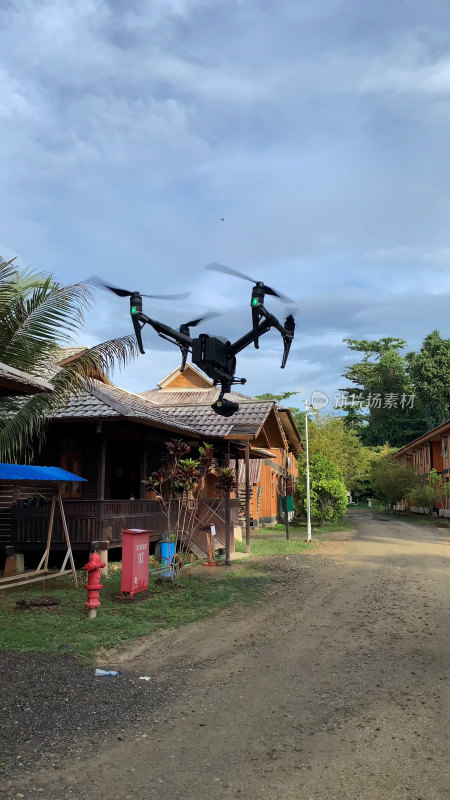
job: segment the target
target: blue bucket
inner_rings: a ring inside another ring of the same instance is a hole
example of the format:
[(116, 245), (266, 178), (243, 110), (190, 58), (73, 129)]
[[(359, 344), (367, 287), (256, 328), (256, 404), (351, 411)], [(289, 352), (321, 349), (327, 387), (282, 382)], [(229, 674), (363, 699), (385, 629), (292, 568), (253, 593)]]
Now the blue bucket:
[[(160, 551), (161, 559), (164, 565), (171, 566), (173, 558), (175, 554), (176, 550), (176, 542), (160, 542)], [(163, 577), (170, 577), (173, 570), (169, 569), (159, 573)]]

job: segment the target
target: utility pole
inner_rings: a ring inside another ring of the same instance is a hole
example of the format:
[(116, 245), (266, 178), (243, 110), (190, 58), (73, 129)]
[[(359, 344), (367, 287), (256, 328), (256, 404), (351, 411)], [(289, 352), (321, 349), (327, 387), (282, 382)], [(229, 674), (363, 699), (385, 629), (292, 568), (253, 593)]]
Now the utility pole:
[(309, 403), (305, 399), (305, 420), (306, 442), (306, 470), (307, 492), (307, 541), (311, 541), (311, 522), (310, 499), (310, 487), (309, 464), (309, 452), (308, 429), (308, 412), (310, 407)]
[(286, 542), (290, 540), (289, 518), (288, 505), (288, 461), (289, 457), (286, 451), (285, 470), (285, 474), (284, 478), (285, 482), (285, 491), (284, 495), (285, 511), (285, 524), (286, 536), (285, 534)]
[(248, 440), (245, 449), (245, 517), (246, 539), (246, 553), (251, 553), (250, 534), (250, 471), (249, 456), (250, 446)]
[[(231, 566), (231, 524), (230, 501), (230, 493), (228, 490), (225, 494), (225, 543), (226, 544), (225, 551), (225, 566)], [(226, 467), (230, 467), (230, 444), (227, 440), (227, 448), (225, 456), (225, 463)]]

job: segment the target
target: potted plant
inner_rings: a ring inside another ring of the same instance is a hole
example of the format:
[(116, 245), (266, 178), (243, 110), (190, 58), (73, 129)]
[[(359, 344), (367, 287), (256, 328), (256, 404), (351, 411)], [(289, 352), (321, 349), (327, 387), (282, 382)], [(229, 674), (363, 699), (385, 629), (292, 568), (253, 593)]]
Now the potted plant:
[(157, 489), (158, 483), (157, 477), (152, 475), (147, 478), (146, 482), (146, 500), (156, 500), (158, 495)]

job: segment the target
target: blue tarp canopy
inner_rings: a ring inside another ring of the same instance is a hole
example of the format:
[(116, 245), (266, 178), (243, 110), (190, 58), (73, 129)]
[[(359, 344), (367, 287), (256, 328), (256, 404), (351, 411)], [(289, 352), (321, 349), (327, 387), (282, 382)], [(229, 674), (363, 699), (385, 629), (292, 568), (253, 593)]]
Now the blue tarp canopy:
[(0, 480), (15, 481), (39, 481), (76, 482), (85, 482), (86, 479), (58, 467), (35, 466), (0, 463)]

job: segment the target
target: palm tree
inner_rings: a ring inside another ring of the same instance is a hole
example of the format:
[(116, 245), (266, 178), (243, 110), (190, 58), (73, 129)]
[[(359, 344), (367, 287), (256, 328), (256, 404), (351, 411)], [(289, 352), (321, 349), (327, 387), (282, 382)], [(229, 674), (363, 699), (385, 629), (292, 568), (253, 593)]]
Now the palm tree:
[(132, 335), (104, 342), (84, 351), (67, 365), (55, 368), (52, 375), (48, 376), (49, 368), (61, 359), (60, 348), (63, 344), (74, 343), (74, 337), (80, 328), (92, 300), (89, 284), (85, 282), (65, 286), (55, 281), (52, 276), (20, 269), (13, 264), (14, 260), (7, 262), (0, 258), (0, 361), (10, 366), (35, 375), (46, 377), (53, 387), (53, 392), (37, 394), (27, 398), (0, 397), (0, 462), (29, 460), (42, 439), (47, 420), (59, 409), (64, 406), (70, 396), (84, 390), (98, 370), (107, 373), (116, 363), (124, 367), (137, 353), (136, 341)]

